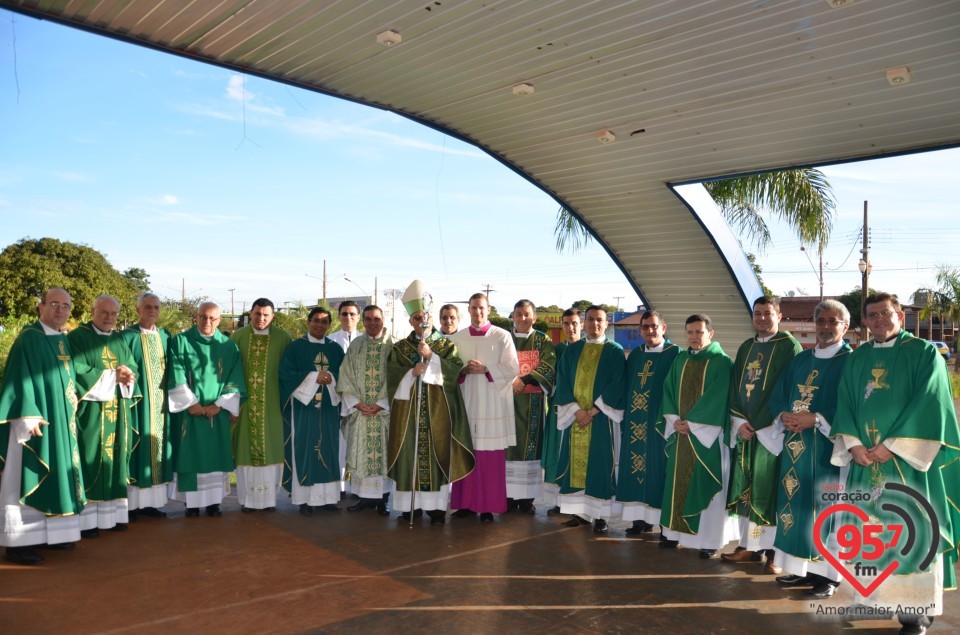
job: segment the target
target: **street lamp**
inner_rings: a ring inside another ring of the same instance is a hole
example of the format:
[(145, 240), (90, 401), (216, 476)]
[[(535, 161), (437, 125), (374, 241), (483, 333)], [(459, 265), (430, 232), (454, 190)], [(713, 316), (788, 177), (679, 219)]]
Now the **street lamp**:
[(373, 297), (357, 283), (348, 277), (347, 277), (345, 273), (342, 277), (344, 280), (353, 284), (368, 298), (368, 304), (375, 304)]

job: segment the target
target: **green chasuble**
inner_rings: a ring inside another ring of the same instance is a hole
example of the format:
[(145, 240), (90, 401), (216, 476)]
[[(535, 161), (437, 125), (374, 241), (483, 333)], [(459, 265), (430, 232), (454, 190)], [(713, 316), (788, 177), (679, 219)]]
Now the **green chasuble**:
[[(741, 344), (736, 357), (731, 384), (730, 416), (746, 419), (757, 431), (768, 427), (773, 421), (769, 406), (770, 398), (782, 371), (803, 348), (790, 333), (781, 331), (765, 342), (760, 342), (754, 337)], [(745, 442), (738, 434), (731, 458), (730, 481), (727, 497), (727, 509), (732, 513), (747, 517), (758, 526), (771, 526), (776, 524), (776, 509), (778, 457), (770, 453), (756, 437)], [(728, 426), (723, 433), (730, 439)]]
[(23, 443), (20, 502), (50, 516), (67, 516), (81, 513), (86, 502), (77, 439), (76, 411), (78, 403), (75, 371), (67, 338), (63, 335), (46, 335), (39, 321), (23, 328), (10, 349), (6, 362), (4, 379), (0, 395), (0, 470), (4, 468), (11, 430), (10, 422), (21, 418), (39, 417), (45, 425), (41, 426), (42, 436), (31, 437)]
[[(783, 450), (780, 456), (777, 502), (777, 529), (774, 547), (797, 558), (813, 561), (823, 560), (812, 540), (814, 523), (819, 513), (834, 502), (822, 500), (823, 485), (838, 484), (839, 468), (830, 464), (834, 443), (816, 426), (798, 432), (784, 431)], [(814, 356), (814, 349), (805, 350), (793, 359), (781, 375), (770, 397), (770, 410), (774, 417), (783, 413), (812, 412), (820, 415), (829, 422), (834, 422), (841, 374), (852, 349), (845, 343), (833, 357), (820, 359)], [(832, 523), (830, 519), (821, 532), (825, 539), (832, 531)]]
[[(396, 491), (413, 492), (413, 471), (416, 466), (416, 491), (440, 491), (441, 487), (466, 477), (475, 467), (471, 433), (458, 382), (459, 373), (463, 365), (455, 344), (434, 329), (426, 339), (434, 355), (439, 357), (443, 385), (423, 384), (418, 377), (406, 399), (397, 398), (397, 390), (404, 377), (420, 360), (418, 350), (419, 340), (413, 332), (406, 338), (395, 343), (388, 359), (388, 393), (391, 397), (390, 430), (388, 445), (388, 475), (396, 484)], [(418, 411), (418, 385), (422, 383), (422, 393)]]
[(549, 408), (549, 397), (553, 389), (556, 373), (556, 356), (554, 346), (547, 335), (534, 329), (527, 338), (513, 337), (520, 366), (519, 376), (525, 380), (526, 387), (524, 392), (518, 395), (514, 393), (514, 404), (517, 444), (506, 449), (506, 461), (540, 461), (542, 456), (545, 419), (545, 414)]
[[(186, 385), (203, 406), (212, 405), (223, 395), (239, 392), (242, 400), (246, 396), (242, 365), (238, 348), (225, 334), (218, 330), (209, 338), (203, 337), (195, 326), (173, 338), (170, 343), (169, 390)], [(230, 435), (230, 412), (224, 408), (213, 418), (191, 415), (186, 409), (171, 415), (171, 430), (174, 443), (174, 470), (177, 474), (177, 488), (182, 492), (197, 491), (197, 475), (201, 473), (229, 472), (234, 469)]]
[[(699, 533), (700, 515), (708, 506), (712, 498), (722, 490), (721, 452), (725, 451), (722, 437), (706, 448), (693, 433), (685, 435), (674, 431), (666, 441), (665, 449), (667, 458), (660, 523), (672, 530), (689, 534)], [(664, 415), (673, 415), (691, 422), (727, 429), (729, 393), (732, 362), (716, 341), (693, 355), (688, 349), (677, 356), (665, 380), (661, 416), (655, 425), (662, 436), (666, 434)]]
[[(924, 440), (939, 444), (939, 449), (926, 472), (911, 466), (898, 452), (903, 450), (894, 446), (894, 457), (884, 463), (865, 467), (851, 461), (846, 486), (846, 492), (871, 492), (872, 501), (857, 504), (864, 511), (884, 524), (903, 523), (896, 515), (882, 509), (882, 505), (889, 503), (910, 509), (918, 528), (917, 542), (922, 545), (930, 545), (929, 524), (910, 497), (882, 488), (886, 482), (904, 484), (918, 491), (932, 506), (939, 520), (939, 552), (944, 555), (944, 588), (954, 588), (956, 584), (954, 567), (960, 522), (957, 505), (960, 500), (960, 436), (946, 365), (933, 345), (902, 330), (895, 338), (893, 346), (878, 348), (873, 342), (860, 346), (850, 355), (841, 379), (836, 416), (830, 433), (841, 443), (844, 437), (859, 439), (868, 450), (884, 440), (910, 445), (911, 440)], [(907, 558), (900, 555), (901, 539), (897, 549), (887, 549), (881, 558), (870, 562), (883, 570), (895, 556), (901, 562), (893, 577), (916, 573), (927, 548), (914, 548)], [(883, 541), (891, 541), (891, 532), (882, 532)]]
[(292, 339), (287, 332), (272, 325), (268, 327), (268, 334), (257, 335), (249, 325), (235, 330), (230, 339), (236, 343), (240, 351), (246, 382), (247, 397), (239, 418), (233, 426), (233, 448), (236, 465), (255, 466), (280, 465), (284, 459), (284, 447), (283, 424), (278, 376), (282, 355)]
[(648, 352), (645, 345), (632, 350), (627, 360), (627, 395), (624, 419), (621, 423), (621, 440), (617, 486), (617, 500), (621, 502), (638, 502), (659, 510), (662, 504), (666, 465), (665, 442), (655, 426), (660, 414), (665, 379), (674, 361), (680, 352), (679, 347), (665, 339), (661, 352)]
[(113, 371), (120, 366), (127, 366), (138, 376), (141, 371), (134, 361), (133, 355), (119, 331), (113, 331), (108, 335), (102, 335), (95, 331), (91, 322), (76, 327), (68, 336), (76, 370), (79, 404), (77, 413), (78, 437), (86, 496), (89, 501), (108, 501), (127, 497), (127, 487), (130, 482), (130, 463), (131, 449), (136, 444), (133, 409), (140, 398), (139, 388), (134, 384), (133, 398), (123, 398), (119, 384), (115, 387), (112, 398), (106, 402), (83, 400), (101, 378), (105, 370)]
[(139, 369), (136, 381), (142, 398), (133, 409), (133, 425), (135, 442), (131, 451), (130, 468), (131, 484), (141, 489), (172, 482), (172, 445), (170, 437), (170, 419), (167, 406), (166, 373), (170, 335), (166, 329), (158, 328), (153, 332), (145, 332), (135, 323), (120, 333), (133, 356), (134, 361)]
[[(601, 397), (608, 408), (622, 411), (624, 407), (626, 379), (626, 362), (622, 346), (606, 339), (603, 343), (591, 343), (581, 340), (567, 347), (559, 364), (557, 390), (554, 402), (559, 407), (576, 402), (580, 409), (590, 410)], [(615, 493), (615, 484), (613, 426), (618, 425), (601, 410), (587, 427), (581, 428), (575, 419), (562, 433), (559, 457), (559, 473), (555, 482), (559, 485), (561, 495), (582, 491), (588, 496), (603, 500), (611, 500)]]
[[(389, 403), (386, 371), (388, 359), (393, 346), (393, 340), (385, 331), (382, 337), (374, 338), (364, 334), (351, 344), (340, 370), (337, 388), (342, 397), (355, 399), (362, 404)], [(389, 408), (367, 417), (357, 410), (344, 417), (343, 430), (347, 446), (346, 462), (347, 479), (361, 479), (386, 475), (386, 452), (389, 427)]]
[[(556, 409), (551, 402), (547, 415), (544, 430), (541, 464), (544, 470), (544, 483), (555, 483), (559, 473), (559, 456), (562, 434), (557, 427), (557, 416)], [(555, 356), (558, 369), (564, 352), (568, 347), (568, 342), (564, 341), (555, 345)]]
[(318, 371), (328, 371), (337, 379), (344, 356), (342, 346), (326, 337), (320, 342), (313, 341), (306, 335), (288, 345), (279, 368), (280, 395), (283, 405), (284, 464), (282, 482), (284, 489), (292, 493), (293, 467), (295, 463), (299, 486), (307, 487), (340, 480), (339, 446), (340, 407), (331, 403), (331, 396), (326, 385), (318, 384), (310, 385), (313, 401), (307, 406), (295, 397), (294, 393), (309, 374)]

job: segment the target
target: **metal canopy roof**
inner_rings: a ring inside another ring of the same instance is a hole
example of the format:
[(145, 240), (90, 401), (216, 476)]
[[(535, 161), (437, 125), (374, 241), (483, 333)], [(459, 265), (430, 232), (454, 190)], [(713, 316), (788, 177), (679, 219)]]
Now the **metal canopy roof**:
[[(667, 184), (794, 166), (812, 165), (958, 144), (960, 133), (960, 4), (954, 0), (754, 0), (750, 1), (424, 0), (0, 0), (0, 4), (12, 10), (394, 111), (474, 143), (528, 178), (583, 218), (649, 305), (677, 324), (692, 312), (709, 312), (728, 346), (751, 334), (747, 308), (756, 282), (732, 273), (739, 266), (711, 224), (695, 215)], [(911, 81), (891, 84), (889, 70), (907, 67)], [(615, 142), (598, 140), (601, 131), (613, 132)], [(377, 42), (381, 38), (401, 40), (390, 47)]]

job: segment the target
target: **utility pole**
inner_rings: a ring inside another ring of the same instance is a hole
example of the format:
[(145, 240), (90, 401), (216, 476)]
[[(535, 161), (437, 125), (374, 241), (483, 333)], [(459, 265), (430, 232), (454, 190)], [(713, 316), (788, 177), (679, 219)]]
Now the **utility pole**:
[(620, 312), (620, 300), (621, 300), (626, 296), (614, 296), (614, 297), (616, 301), (615, 307), (617, 312)]
[(403, 289), (389, 288), (384, 291), (386, 297), (390, 299), (391, 307), (391, 335), (396, 337), (395, 326), (395, 310), (397, 301), (402, 297), (404, 291)]
[(490, 302), (490, 294), (494, 292), (496, 292), (496, 290), (491, 288), (491, 285), (488, 283), (484, 285), (485, 291), (485, 296), (486, 294), (488, 301), (488, 305)]
[(868, 201), (864, 201), (863, 212), (863, 238), (861, 251), (862, 257), (858, 265), (858, 268), (862, 274), (861, 323), (861, 336), (860, 343), (862, 344), (866, 342), (868, 335), (868, 329), (866, 323), (866, 299), (868, 292), (869, 275), (872, 267), (869, 258)]
[(234, 307), (234, 295), (235, 287), (228, 290), (231, 294), (231, 330), (234, 330), (236, 327), (236, 321)]
[(378, 279), (375, 275), (374, 295), (372, 299), (372, 304), (376, 305), (378, 302)]
[(325, 307), (327, 304), (327, 263), (325, 258), (323, 264), (323, 275), (322, 280), (323, 290), (322, 288), (323, 294), (322, 303)]

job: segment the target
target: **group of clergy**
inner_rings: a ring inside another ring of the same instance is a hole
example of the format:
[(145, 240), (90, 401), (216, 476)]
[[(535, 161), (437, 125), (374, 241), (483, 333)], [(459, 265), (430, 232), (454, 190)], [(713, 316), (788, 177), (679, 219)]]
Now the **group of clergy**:
[[(157, 326), (161, 301), (148, 292), (137, 301), (138, 323), (117, 331), (118, 300), (105, 294), (94, 301), (90, 321), (63, 335), (72, 305), (68, 291), (51, 287), (38, 303), (39, 321), (23, 329), (10, 351), (0, 398), (0, 502), (6, 559), (23, 565), (42, 562), (37, 547), (69, 549), (79, 537), (96, 537), (101, 530), (124, 530), (138, 515), (159, 516), (170, 498), (186, 503), (186, 517), (219, 516), (234, 471), (242, 511), (274, 510), (282, 490), (305, 516), (319, 510), (338, 511), (343, 489), (355, 498), (348, 511), (395, 509), (410, 524), (425, 512), (431, 524), (445, 524), (448, 510), (489, 523), (505, 512), (535, 513), (535, 500), (568, 517), (563, 524), (607, 532), (612, 519), (629, 521), (628, 536), (660, 531), (661, 548), (691, 547), (708, 559), (734, 538), (739, 545), (721, 558), (736, 563), (759, 562), (785, 586), (810, 585), (813, 598), (831, 597), (842, 575), (820, 551), (841, 519), (831, 515), (815, 537), (814, 525), (833, 500), (825, 492), (870, 492), (869, 517), (889, 517), (887, 481), (904, 484), (925, 495), (936, 515), (938, 557), (930, 564), (907, 561), (868, 600), (875, 603), (928, 597), (939, 608), (941, 589), (953, 587), (959, 511), (946, 501), (960, 499), (960, 438), (945, 365), (933, 345), (902, 330), (903, 312), (895, 297), (882, 293), (866, 299), (865, 318), (875, 338), (852, 352), (843, 339), (851, 318), (843, 304), (826, 299), (815, 310), (817, 345), (805, 352), (791, 334), (780, 331), (779, 301), (763, 295), (752, 305), (756, 335), (743, 343), (732, 361), (715, 341), (710, 317), (700, 313), (686, 318), (684, 350), (666, 338), (667, 324), (656, 310), (642, 313), (640, 324), (644, 344), (629, 354), (606, 337), (607, 315), (601, 306), (563, 312), (561, 344), (533, 329), (537, 308), (527, 299), (514, 305), (512, 333), (491, 324), (489, 299), (479, 292), (468, 299), (469, 326), (460, 330), (457, 306), (441, 306), (439, 331), (432, 325), (432, 295), (416, 280), (401, 297), (413, 331), (395, 342), (386, 331), (381, 308), (344, 302), (337, 308), (341, 329), (330, 335), (331, 311), (318, 306), (308, 314), (306, 335), (296, 340), (272, 324), (275, 307), (266, 297), (253, 302), (249, 323), (228, 336), (220, 330), (217, 304), (201, 303), (192, 328), (174, 337)], [(904, 633), (923, 632), (936, 612), (902, 617)]]

